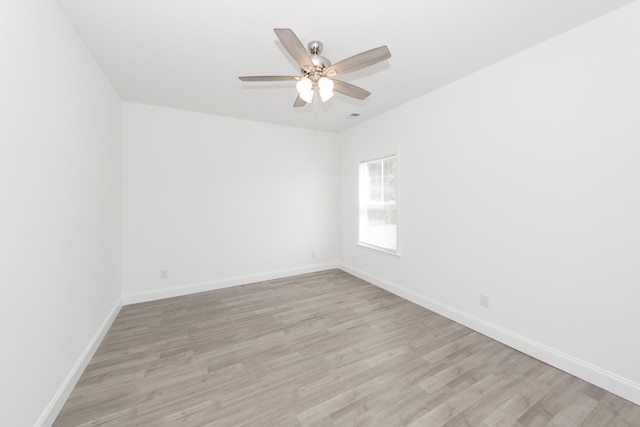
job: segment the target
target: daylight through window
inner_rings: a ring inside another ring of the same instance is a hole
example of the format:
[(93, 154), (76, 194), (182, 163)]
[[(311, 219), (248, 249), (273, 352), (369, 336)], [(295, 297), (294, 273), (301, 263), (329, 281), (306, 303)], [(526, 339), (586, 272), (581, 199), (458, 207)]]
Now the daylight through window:
[(376, 160), (360, 163), (359, 193), (360, 197), (359, 210), (359, 240), (361, 244), (373, 246), (388, 251), (397, 252), (397, 165), (396, 156)]

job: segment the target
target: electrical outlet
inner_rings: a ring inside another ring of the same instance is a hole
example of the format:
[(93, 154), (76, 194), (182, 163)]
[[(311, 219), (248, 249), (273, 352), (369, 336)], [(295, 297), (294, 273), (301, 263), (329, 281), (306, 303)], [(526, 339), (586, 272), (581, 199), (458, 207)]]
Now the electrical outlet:
[(164, 269), (160, 271), (160, 278), (163, 279), (167, 279), (168, 277), (168, 270)]
[(313, 251), (311, 253), (311, 258), (315, 258), (316, 257), (316, 253), (317, 252)]
[(486, 295), (480, 295), (480, 305), (485, 308), (489, 308), (489, 297)]

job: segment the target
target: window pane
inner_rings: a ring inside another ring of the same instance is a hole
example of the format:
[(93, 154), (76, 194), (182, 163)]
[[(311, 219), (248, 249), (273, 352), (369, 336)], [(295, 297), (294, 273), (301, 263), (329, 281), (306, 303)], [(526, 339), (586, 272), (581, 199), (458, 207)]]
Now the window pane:
[(387, 202), (396, 201), (395, 193), (396, 187), (395, 181), (396, 167), (396, 163), (395, 158), (391, 158), (383, 160), (383, 167), (384, 171), (383, 178), (383, 187), (384, 201)]
[(378, 161), (373, 162), (369, 162), (367, 166), (369, 178), (369, 200), (382, 200), (382, 189), (380, 185), (382, 178), (382, 162)]
[(397, 213), (396, 196), (397, 192), (396, 175), (396, 157), (361, 163), (360, 170), (360, 242), (394, 251), (397, 249), (397, 237), (396, 233), (397, 223)]

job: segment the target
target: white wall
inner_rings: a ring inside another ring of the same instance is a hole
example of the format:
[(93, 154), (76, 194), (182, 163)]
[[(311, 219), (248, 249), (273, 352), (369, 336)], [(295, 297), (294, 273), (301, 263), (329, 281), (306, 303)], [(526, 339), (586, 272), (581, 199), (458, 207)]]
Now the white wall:
[[(335, 265), (337, 258), (337, 158), (336, 135), (126, 102), (123, 107), (124, 257), (124, 289), (127, 302), (134, 302), (327, 268)], [(167, 270), (168, 278), (161, 279), (160, 270)]]
[[(360, 125), (341, 134), (340, 259), (345, 268), (390, 289), (640, 403), (640, 308), (640, 62), (640, 3), (636, 2)], [(401, 258), (382, 254), (355, 245), (357, 238), (357, 162), (392, 153), (399, 154), (399, 239)], [(480, 307), (480, 293), (489, 296), (490, 309)]]
[(51, 422), (82, 368), (83, 359), (118, 306), (120, 295), (121, 220), (120, 203), (120, 100), (56, 4), (48, 0), (23, 0), (0, 3), (0, 326), (0, 425), (18, 427)]

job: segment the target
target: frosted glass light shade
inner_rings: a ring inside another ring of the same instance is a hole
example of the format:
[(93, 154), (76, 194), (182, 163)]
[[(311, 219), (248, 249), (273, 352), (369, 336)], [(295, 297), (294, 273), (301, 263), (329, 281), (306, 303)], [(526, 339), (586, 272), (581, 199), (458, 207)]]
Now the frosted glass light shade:
[(325, 102), (333, 97), (334, 95), (333, 91), (334, 87), (334, 83), (332, 80), (325, 77), (321, 77), (318, 81), (319, 92), (322, 102)]
[(327, 91), (320, 89), (319, 92), (322, 102), (325, 102), (332, 98), (334, 95), (335, 94), (331, 91)]
[(301, 79), (297, 82), (296, 87), (297, 91), (301, 94), (308, 91), (312, 89), (313, 85), (312, 81), (308, 78), (307, 79), (306, 77)]
[(333, 91), (334, 87), (334, 82), (330, 79), (325, 77), (321, 77), (318, 81), (318, 86), (321, 91), (325, 91), (329, 92)]
[(313, 100), (314, 93), (313, 89), (311, 89), (303, 93), (299, 93), (300, 98), (304, 100), (307, 103), (311, 103)]
[(308, 103), (312, 103), (314, 93), (313, 86), (313, 82), (308, 78), (303, 78), (297, 82), (296, 87), (297, 90), (301, 99)]

